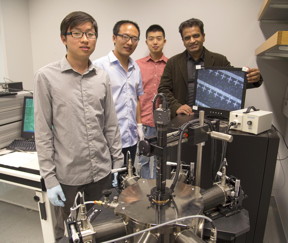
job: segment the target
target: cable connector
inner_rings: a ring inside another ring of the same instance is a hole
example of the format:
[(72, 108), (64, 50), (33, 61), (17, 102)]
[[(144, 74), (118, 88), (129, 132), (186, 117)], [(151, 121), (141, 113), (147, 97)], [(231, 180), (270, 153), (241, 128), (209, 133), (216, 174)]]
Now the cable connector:
[(229, 128), (234, 127), (232, 128), (236, 128), (242, 124), (238, 121), (236, 120), (233, 121), (229, 123)]

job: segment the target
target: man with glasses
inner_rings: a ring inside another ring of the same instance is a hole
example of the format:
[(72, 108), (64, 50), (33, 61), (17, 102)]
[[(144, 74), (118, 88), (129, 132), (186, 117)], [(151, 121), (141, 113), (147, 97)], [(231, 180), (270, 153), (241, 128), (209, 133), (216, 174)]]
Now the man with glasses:
[[(139, 66), (141, 71), (144, 91), (144, 94), (140, 97), (141, 111), (141, 120), (143, 125), (143, 129), (145, 137), (149, 137), (156, 136), (156, 130), (154, 122), (153, 113), (153, 105), (152, 101), (157, 93), (158, 85), (159, 87), (160, 80), (168, 59), (164, 56), (163, 51), (164, 46), (166, 42), (164, 29), (159, 25), (154, 24), (150, 26), (146, 31), (146, 43), (149, 50), (149, 55), (136, 61)], [(140, 156), (139, 161), (141, 166), (140, 171), (140, 177), (148, 179), (156, 179), (156, 168), (155, 157)], [(152, 173), (150, 173), (150, 168), (152, 169)]]
[[(130, 56), (135, 50), (138, 44), (140, 33), (139, 25), (129, 20), (121, 20), (114, 25), (113, 32), (114, 51), (110, 51), (108, 55), (95, 60), (94, 64), (102, 68), (107, 71), (110, 77), (112, 92), (120, 129), (122, 142), (122, 151), (124, 155), (124, 164), (127, 165), (127, 154), (129, 151), (133, 165), (135, 159), (138, 139), (144, 139), (141, 122), (139, 96), (143, 94), (141, 75), (139, 67), (136, 63)], [(114, 180), (114, 184), (116, 187), (116, 180)]]
[(67, 50), (66, 56), (59, 61), (49, 64), (38, 71), (35, 75), (35, 88), (34, 92), (35, 112), (35, 135), (40, 171), (41, 175), (44, 179), (48, 197), (50, 201), (55, 207), (57, 220), (55, 228), (55, 239), (58, 243), (64, 235), (64, 222), (68, 217), (76, 195), (80, 191), (84, 193), (85, 201), (100, 200), (103, 189), (111, 188), (111, 169), (123, 167), (123, 155), (121, 151), (120, 133), (112, 96), (109, 77), (107, 73), (101, 69), (94, 66), (89, 59), (95, 49), (98, 33), (97, 24), (93, 17), (86, 13), (78, 11), (68, 14), (63, 20), (60, 27), (61, 39)]
[[(227, 67), (231, 65), (225, 56), (217, 53), (211, 52), (204, 47), (203, 45), (205, 41), (204, 24), (201, 20), (192, 18), (180, 24), (179, 31), (184, 45), (186, 49), (183, 53), (178, 54), (169, 59), (165, 68), (158, 90), (159, 93), (164, 93), (169, 102), (172, 118), (179, 114), (192, 115), (192, 108), (194, 100), (194, 89), (196, 66), (199, 65), (206, 67), (216, 66), (217, 67)], [(259, 87), (263, 82), (260, 72), (257, 68), (249, 68), (247, 75), (248, 84), (247, 87), (252, 88)]]

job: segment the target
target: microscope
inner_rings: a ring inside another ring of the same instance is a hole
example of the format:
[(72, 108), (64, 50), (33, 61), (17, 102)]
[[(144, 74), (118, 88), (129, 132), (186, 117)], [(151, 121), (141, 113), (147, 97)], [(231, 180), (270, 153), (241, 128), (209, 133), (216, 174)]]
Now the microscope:
[[(227, 220), (231, 217), (240, 213), (242, 208), (242, 202), (245, 196), (240, 184), (240, 180), (232, 176), (230, 178), (226, 173), (226, 162), (222, 163), (217, 173), (216, 180), (211, 188), (203, 190), (200, 186), (202, 157), (203, 147), (209, 138), (221, 140), (225, 142), (232, 142), (233, 138), (231, 135), (214, 131), (213, 124), (205, 118), (203, 110), (199, 112), (199, 118), (186, 122), (176, 131), (168, 132), (170, 120), (170, 112), (163, 94), (159, 94), (154, 97), (153, 106), (154, 118), (157, 132), (157, 136), (139, 142), (139, 154), (147, 156), (155, 156), (156, 168), (156, 179), (144, 179), (134, 175), (132, 163), (128, 160), (128, 172), (121, 183), (122, 191), (110, 201), (110, 190), (104, 191), (104, 200), (100, 201), (85, 202), (82, 194), (78, 193), (75, 200), (80, 202), (71, 209), (71, 213), (66, 223), (69, 241), (75, 243), (111, 242), (156, 243), (182, 243), (187, 242), (200, 243), (204, 242), (213, 243), (217, 242), (217, 228), (215, 222), (219, 219)], [(118, 217), (99, 224), (91, 224), (97, 220), (98, 209), (93, 211), (93, 207), (87, 212), (86, 205), (90, 203), (112, 210)], [(181, 147), (184, 142), (197, 147), (197, 161), (188, 165), (181, 161)], [(177, 162), (167, 162), (167, 154), (170, 148), (177, 146)], [(167, 168), (172, 165), (176, 168), (170, 174)], [(162, 99), (162, 104), (156, 107), (156, 102)], [(241, 233), (249, 231), (249, 224)]]

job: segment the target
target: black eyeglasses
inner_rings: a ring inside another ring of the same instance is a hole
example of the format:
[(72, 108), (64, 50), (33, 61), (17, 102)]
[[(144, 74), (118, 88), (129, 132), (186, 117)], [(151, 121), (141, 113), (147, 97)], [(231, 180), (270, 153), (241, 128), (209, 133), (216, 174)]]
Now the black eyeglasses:
[(118, 34), (116, 35), (122, 37), (122, 40), (126, 42), (128, 42), (131, 38), (132, 43), (135, 43), (139, 41), (139, 38), (134, 36), (130, 36), (125, 34)]
[(73, 38), (80, 39), (82, 38), (85, 33), (86, 38), (89, 39), (96, 39), (96, 33), (94, 32), (86, 32), (74, 31), (72, 32), (67, 32), (66, 35), (71, 35)]

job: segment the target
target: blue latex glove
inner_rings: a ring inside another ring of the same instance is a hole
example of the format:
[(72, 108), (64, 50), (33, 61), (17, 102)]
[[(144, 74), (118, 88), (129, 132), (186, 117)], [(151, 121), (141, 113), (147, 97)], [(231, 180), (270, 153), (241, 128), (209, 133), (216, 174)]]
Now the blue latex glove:
[(64, 207), (64, 203), (66, 200), (65, 196), (62, 189), (60, 185), (58, 185), (52, 188), (48, 189), (47, 190), (47, 195), (50, 202), (55, 206), (57, 206)]

